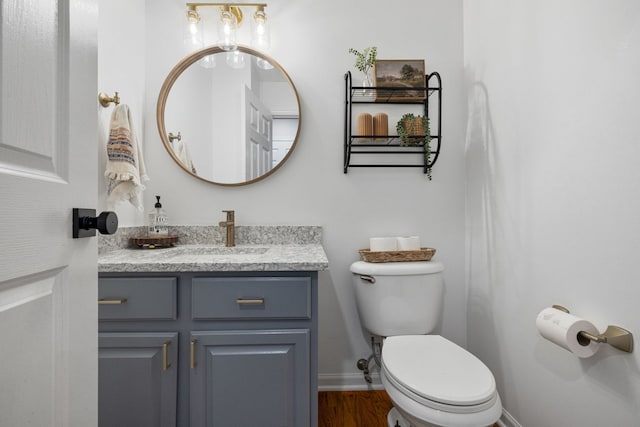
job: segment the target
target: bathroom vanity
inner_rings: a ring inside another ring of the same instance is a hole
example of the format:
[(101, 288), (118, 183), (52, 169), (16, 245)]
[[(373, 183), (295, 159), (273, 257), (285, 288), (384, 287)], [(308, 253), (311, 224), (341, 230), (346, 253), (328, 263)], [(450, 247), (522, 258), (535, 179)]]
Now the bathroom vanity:
[(129, 425), (178, 426), (279, 426), (302, 427), (317, 425), (317, 305), (318, 271), (327, 269), (328, 263), (320, 241), (306, 243), (240, 245), (233, 248), (217, 246), (191, 245), (155, 250), (118, 249), (101, 255), (99, 262), (99, 416), (101, 427)]

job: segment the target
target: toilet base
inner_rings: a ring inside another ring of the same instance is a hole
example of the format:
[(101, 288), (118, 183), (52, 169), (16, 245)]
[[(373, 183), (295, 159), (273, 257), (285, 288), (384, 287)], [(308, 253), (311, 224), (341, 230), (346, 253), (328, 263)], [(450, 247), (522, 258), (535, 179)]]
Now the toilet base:
[(411, 427), (408, 421), (404, 419), (394, 406), (388, 413), (387, 418), (388, 427)]

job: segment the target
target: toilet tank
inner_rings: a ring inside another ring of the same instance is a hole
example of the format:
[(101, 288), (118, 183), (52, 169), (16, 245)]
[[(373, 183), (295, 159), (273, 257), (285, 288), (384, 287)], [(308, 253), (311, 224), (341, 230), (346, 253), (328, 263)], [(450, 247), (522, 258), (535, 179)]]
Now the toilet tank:
[(359, 261), (351, 264), (352, 279), (355, 290), (357, 308), (362, 326), (372, 334), (385, 337), (399, 335), (418, 335), (432, 333), (438, 322), (442, 311), (444, 286), (442, 278), (443, 266), (441, 262), (407, 262), (373, 263)]

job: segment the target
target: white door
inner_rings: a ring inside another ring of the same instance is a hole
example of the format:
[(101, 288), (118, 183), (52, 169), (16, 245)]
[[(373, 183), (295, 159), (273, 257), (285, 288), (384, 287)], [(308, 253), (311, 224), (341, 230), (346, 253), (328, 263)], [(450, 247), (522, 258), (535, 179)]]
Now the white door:
[(97, 204), (97, 4), (95, 0), (0, 0), (0, 297), (0, 427), (91, 427), (97, 425), (97, 259), (96, 238), (72, 239), (72, 207), (95, 208)]
[(270, 170), (272, 166), (272, 115), (268, 109), (254, 93), (251, 89), (245, 86), (244, 97), (245, 144), (246, 150), (245, 156), (246, 162), (246, 179), (251, 180), (259, 177)]

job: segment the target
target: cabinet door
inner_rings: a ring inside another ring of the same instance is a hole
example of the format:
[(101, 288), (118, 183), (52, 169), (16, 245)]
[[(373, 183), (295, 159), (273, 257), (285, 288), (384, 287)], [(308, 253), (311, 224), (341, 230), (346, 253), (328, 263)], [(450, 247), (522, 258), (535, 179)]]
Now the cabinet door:
[(176, 427), (178, 350), (178, 333), (139, 333), (135, 332), (121, 333), (106, 333), (99, 333), (99, 400), (98, 411), (100, 427)]
[(193, 355), (190, 382), (191, 427), (246, 427), (250, 426), (271, 427), (307, 427), (311, 425), (310, 404), (310, 331), (306, 329), (289, 330), (264, 330), (192, 332), (191, 337)]

